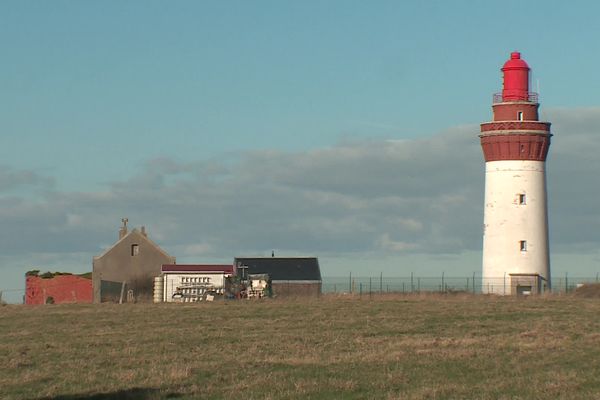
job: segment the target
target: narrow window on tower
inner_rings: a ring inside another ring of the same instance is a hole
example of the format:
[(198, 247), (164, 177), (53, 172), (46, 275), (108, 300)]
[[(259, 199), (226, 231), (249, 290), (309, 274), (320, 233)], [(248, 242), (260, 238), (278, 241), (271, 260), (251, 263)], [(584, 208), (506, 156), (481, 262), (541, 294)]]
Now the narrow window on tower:
[(520, 194), (519, 193), (518, 198), (519, 205), (525, 205), (526, 203), (526, 195), (524, 194)]
[(516, 118), (520, 121), (523, 121), (523, 113), (524, 112), (520, 111), (517, 113), (517, 117), (519, 118)]
[(139, 255), (139, 245), (137, 244), (132, 244), (131, 247), (131, 256), (135, 256)]
[(519, 242), (520, 250), (522, 252), (526, 252), (527, 250), (527, 241), (523, 240)]

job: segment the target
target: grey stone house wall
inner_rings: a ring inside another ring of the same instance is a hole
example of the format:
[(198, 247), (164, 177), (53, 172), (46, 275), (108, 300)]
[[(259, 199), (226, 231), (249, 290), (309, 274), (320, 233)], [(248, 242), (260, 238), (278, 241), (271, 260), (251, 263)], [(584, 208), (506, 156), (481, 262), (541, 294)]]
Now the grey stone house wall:
[[(127, 290), (132, 290), (136, 301), (152, 300), (153, 278), (161, 274), (161, 265), (166, 264), (175, 264), (175, 257), (171, 257), (147, 237), (146, 232), (134, 229), (127, 233), (116, 243), (103, 254), (93, 259), (93, 272), (92, 276), (93, 286), (93, 297), (94, 303), (99, 303), (103, 300), (108, 301), (114, 300), (114, 290), (103, 295), (101, 288), (115, 287), (125, 282)], [(106, 282), (102, 286), (102, 281)]]

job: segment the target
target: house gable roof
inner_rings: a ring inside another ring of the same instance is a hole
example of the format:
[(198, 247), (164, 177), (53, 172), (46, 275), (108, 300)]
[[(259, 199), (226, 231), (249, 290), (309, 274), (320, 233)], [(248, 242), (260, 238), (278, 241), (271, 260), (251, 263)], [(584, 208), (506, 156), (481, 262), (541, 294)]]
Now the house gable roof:
[(292, 258), (272, 257), (247, 258), (243, 257), (237, 257), (234, 261), (238, 275), (257, 274), (269, 274), (270, 278), (275, 281), (321, 281), (321, 274), (317, 257), (296, 257)]
[(102, 253), (100, 256), (95, 256), (94, 259), (98, 259), (102, 258), (108, 254), (114, 249), (131, 236), (135, 236), (138, 241), (144, 241), (164, 255), (169, 258), (173, 259), (174, 263), (176, 258), (171, 256), (167, 253), (154, 242), (135, 228), (134, 228)]

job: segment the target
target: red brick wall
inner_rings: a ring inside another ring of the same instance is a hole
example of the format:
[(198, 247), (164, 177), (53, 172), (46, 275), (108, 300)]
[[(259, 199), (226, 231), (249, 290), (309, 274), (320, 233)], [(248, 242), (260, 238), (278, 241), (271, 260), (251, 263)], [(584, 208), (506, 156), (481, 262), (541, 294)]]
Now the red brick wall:
[(25, 304), (45, 304), (48, 298), (52, 297), (55, 304), (68, 303), (92, 303), (92, 280), (73, 275), (59, 275), (52, 278), (45, 279), (35, 276), (26, 276)]

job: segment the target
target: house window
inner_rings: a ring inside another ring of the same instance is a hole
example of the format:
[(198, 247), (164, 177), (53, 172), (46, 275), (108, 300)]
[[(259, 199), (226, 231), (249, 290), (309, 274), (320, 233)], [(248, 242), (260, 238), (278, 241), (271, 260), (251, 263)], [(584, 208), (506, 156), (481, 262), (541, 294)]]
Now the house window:
[(521, 205), (525, 205), (526, 203), (526, 195), (524, 194), (519, 194), (518, 197), (518, 204)]
[(517, 113), (517, 117), (518, 121), (523, 121), (523, 113), (524, 112), (520, 111)]
[(132, 244), (131, 247), (131, 256), (135, 256), (139, 255), (139, 245), (137, 244)]
[(527, 250), (527, 241), (523, 240), (519, 242), (520, 247), (520, 251), (522, 252), (526, 252)]

